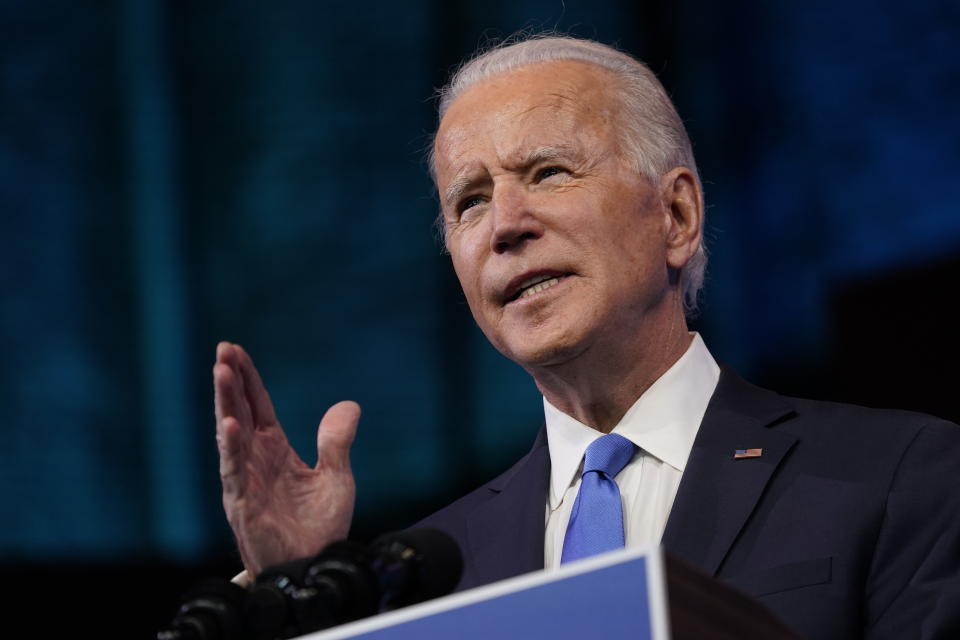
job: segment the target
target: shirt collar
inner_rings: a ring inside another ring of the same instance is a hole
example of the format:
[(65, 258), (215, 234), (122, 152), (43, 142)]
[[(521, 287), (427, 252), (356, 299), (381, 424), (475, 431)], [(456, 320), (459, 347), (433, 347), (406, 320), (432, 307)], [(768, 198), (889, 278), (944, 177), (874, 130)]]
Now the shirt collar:
[[(625, 437), (649, 454), (661, 460), (679, 471), (683, 471), (705, 411), (719, 379), (719, 368), (699, 334), (694, 332), (691, 343), (684, 355), (646, 390), (627, 411), (612, 431)], [(557, 509), (567, 489), (574, 480), (587, 446), (602, 434), (558, 410), (544, 398), (544, 410), (551, 464), (550, 509)]]

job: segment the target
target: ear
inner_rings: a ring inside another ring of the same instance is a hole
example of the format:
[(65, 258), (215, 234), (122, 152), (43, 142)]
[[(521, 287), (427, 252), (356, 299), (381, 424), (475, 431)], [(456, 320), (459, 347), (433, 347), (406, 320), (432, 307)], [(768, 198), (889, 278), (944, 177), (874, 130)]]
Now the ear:
[(699, 182), (691, 170), (685, 167), (678, 167), (665, 174), (661, 181), (661, 194), (663, 209), (666, 216), (666, 254), (668, 267), (679, 270), (684, 267), (697, 251), (702, 239), (704, 218), (702, 193)]

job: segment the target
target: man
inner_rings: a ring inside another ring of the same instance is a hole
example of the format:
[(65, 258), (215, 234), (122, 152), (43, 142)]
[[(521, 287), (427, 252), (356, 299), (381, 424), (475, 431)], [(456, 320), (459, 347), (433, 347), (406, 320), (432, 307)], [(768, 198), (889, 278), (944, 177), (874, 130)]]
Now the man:
[[(592, 513), (580, 490), (599, 482), (620, 492), (622, 519), (613, 546), (656, 543), (758, 598), (802, 635), (819, 638), (941, 637), (960, 626), (960, 535), (957, 520), (960, 429), (931, 417), (790, 399), (753, 387), (716, 364), (699, 336), (688, 334), (684, 310), (694, 305), (703, 276), (703, 202), (700, 183), (683, 125), (659, 83), (641, 63), (601, 44), (564, 38), (536, 38), (490, 51), (462, 67), (443, 94), (432, 158), (448, 251), (476, 322), (495, 347), (530, 373), (544, 397), (546, 425), (530, 453), (505, 474), (424, 521), (454, 535), (466, 554), (463, 589), (584, 556), (581, 534), (613, 509)], [(348, 454), (359, 416), (356, 403), (334, 404), (319, 424), (317, 467), (308, 468), (289, 448), (252, 361), (239, 346), (221, 343), (214, 372), (224, 505), (249, 575), (277, 562), (310, 555), (348, 531), (355, 495)], [(612, 432), (625, 467), (600, 474), (587, 468), (594, 445)]]

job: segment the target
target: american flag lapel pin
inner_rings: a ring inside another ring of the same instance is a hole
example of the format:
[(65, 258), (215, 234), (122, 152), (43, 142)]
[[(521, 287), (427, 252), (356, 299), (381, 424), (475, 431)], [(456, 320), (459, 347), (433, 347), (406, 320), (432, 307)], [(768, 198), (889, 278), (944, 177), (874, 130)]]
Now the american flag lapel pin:
[(763, 448), (749, 448), (747, 449), (736, 449), (734, 455), (734, 459), (754, 458), (758, 458), (762, 456)]

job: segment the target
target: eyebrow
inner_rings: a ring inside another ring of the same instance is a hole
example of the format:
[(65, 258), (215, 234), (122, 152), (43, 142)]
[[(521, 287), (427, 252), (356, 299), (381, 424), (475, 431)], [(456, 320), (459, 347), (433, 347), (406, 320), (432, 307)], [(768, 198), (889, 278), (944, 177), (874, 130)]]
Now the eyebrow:
[(527, 167), (545, 160), (554, 160), (562, 158), (569, 158), (577, 154), (577, 147), (569, 144), (560, 144), (556, 145), (545, 145), (537, 147), (531, 151), (518, 154), (519, 158), (516, 164), (522, 167)]
[[(506, 164), (513, 167), (526, 168), (540, 162), (574, 157), (578, 155), (577, 146), (566, 144), (543, 145), (526, 152), (518, 153), (515, 160), (509, 160)], [(448, 207), (455, 204), (470, 187), (480, 181), (470, 176), (468, 172), (463, 172), (450, 183), (444, 191), (444, 201)]]
[(462, 196), (476, 181), (468, 175), (461, 174), (444, 190), (444, 202), (446, 206), (450, 206), (458, 202)]

